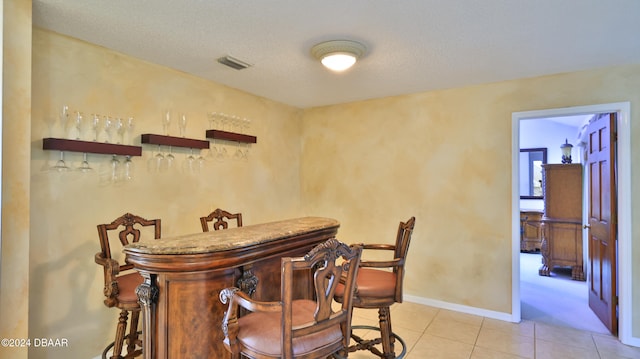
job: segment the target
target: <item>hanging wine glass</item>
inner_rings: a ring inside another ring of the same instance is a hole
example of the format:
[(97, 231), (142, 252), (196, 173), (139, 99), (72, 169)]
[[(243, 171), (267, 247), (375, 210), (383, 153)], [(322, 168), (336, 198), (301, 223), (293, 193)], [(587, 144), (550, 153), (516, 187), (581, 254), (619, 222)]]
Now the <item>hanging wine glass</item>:
[(131, 156), (126, 156), (125, 162), (124, 165), (124, 179), (128, 181), (132, 180), (133, 179), (134, 171), (134, 165), (132, 159), (131, 161)]
[(224, 161), (224, 160), (227, 156), (227, 150), (225, 146), (223, 145), (219, 145), (219, 148), (217, 152), (216, 159), (219, 161)]
[(202, 154), (202, 150), (200, 150), (199, 154), (196, 160), (197, 162), (197, 167), (199, 173), (203, 168), (206, 162), (206, 160), (204, 156)]
[(111, 182), (115, 183), (119, 181), (120, 169), (120, 162), (117, 158), (116, 155), (113, 155), (112, 158), (110, 165), (111, 167)]
[(243, 152), (241, 148), (241, 144), (240, 142), (236, 142), (236, 150), (233, 156), (233, 159), (236, 160), (241, 160), (243, 157)]
[(193, 150), (194, 149), (190, 148), (190, 153), (186, 158), (184, 163), (183, 164), (183, 171), (186, 173), (194, 173), (195, 160), (196, 160), (194, 156), (193, 155)]
[(64, 152), (62, 151), (60, 151), (60, 157), (56, 164), (50, 168), (53, 172), (54, 171), (62, 172), (70, 170), (66, 163), (64, 159)]
[(165, 157), (165, 170), (169, 170), (168, 171), (172, 170), (175, 162), (175, 157), (172, 153), (172, 148), (173, 147), (169, 146), (169, 150), (167, 155)]
[(216, 140), (214, 139), (210, 142), (210, 146), (208, 151), (207, 152), (206, 156), (206, 160), (215, 160), (217, 156), (217, 148), (215, 144)]
[[(242, 124), (242, 132), (245, 134), (249, 134), (250, 130), (251, 120), (248, 118), (244, 118)], [(243, 152), (243, 159), (248, 161), (248, 157), (250, 145), (249, 143), (245, 143), (244, 145), (245, 149)]]
[(87, 158), (87, 153), (83, 153), (83, 160), (77, 170), (81, 172), (89, 172), (93, 170), (93, 169), (90, 165)]
[(245, 149), (242, 154), (242, 159), (244, 160), (248, 160), (249, 149), (250, 145), (249, 143), (244, 143)]
[(157, 152), (154, 157), (152, 167), (152, 171), (158, 173), (162, 171), (163, 167), (164, 160), (164, 156), (161, 151), (161, 147), (162, 146), (158, 145), (157, 150)]

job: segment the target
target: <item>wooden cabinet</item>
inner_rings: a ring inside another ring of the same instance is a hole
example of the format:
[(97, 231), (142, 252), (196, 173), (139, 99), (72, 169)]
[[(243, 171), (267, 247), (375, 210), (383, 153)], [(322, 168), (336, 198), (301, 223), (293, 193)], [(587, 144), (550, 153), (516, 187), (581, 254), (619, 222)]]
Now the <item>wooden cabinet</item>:
[(538, 210), (521, 210), (520, 214), (521, 230), (521, 251), (526, 252), (534, 252), (541, 249), (542, 236), (541, 225), (541, 221), (543, 216), (543, 212)]
[(582, 233), (582, 164), (545, 164), (543, 168), (543, 189), (545, 210), (541, 220), (542, 240), (541, 250), (542, 258), (542, 265), (539, 271), (539, 275), (549, 276), (552, 269), (557, 266), (570, 266), (572, 270), (572, 279), (584, 281)]

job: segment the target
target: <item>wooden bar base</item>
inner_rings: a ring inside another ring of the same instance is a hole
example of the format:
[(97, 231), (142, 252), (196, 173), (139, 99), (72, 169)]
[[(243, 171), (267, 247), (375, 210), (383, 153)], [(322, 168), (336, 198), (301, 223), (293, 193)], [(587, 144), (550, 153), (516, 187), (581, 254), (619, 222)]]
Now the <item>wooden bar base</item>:
[[(258, 300), (265, 301), (280, 300), (280, 288), (281, 257), (302, 256), (315, 246), (336, 235), (339, 224), (336, 220), (316, 217), (306, 217), (294, 219), (170, 238), (165, 238), (155, 241), (143, 241), (125, 247), (126, 259), (141, 273), (145, 280), (137, 291), (142, 307), (144, 359), (161, 359), (194, 357), (211, 358), (230, 358), (229, 354), (222, 344), (223, 336), (221, 325), (225, 308), (218, 299), (219, 292), (226, 287), (238, 286)], [(296, 296), (310, 298), (312, 294), (310, 284), (297, 288)]]

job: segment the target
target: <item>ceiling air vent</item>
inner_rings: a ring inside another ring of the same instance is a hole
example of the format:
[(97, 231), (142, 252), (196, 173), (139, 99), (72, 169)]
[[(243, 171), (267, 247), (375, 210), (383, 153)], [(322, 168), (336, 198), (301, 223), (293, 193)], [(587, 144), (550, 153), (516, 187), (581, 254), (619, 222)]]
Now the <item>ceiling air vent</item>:
[(217, 61), (222, 64), (237, 70), (240, 70), (245, 69), (251, 66), (251, 65), (247, 63), (237, 59), (230, 56), (225, 56), (218, 58)]

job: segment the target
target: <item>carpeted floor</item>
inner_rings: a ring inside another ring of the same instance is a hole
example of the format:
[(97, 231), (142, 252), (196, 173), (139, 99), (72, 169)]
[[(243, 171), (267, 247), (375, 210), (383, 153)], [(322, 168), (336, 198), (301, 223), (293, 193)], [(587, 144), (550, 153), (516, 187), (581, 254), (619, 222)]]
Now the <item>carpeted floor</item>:
[(520, 283), (521, 315), (523, 320), (531, 320), (537, 322), (574, 328), (599, 333), (610, 333), (607, 329), (588, 306), (588, 291), (586, 282), (571, 280), (571, 268), (554, 268), (551, 277), (539, 276), (538, 271), (541, 265), (541, 255), (537, 253), (520, 253)]

